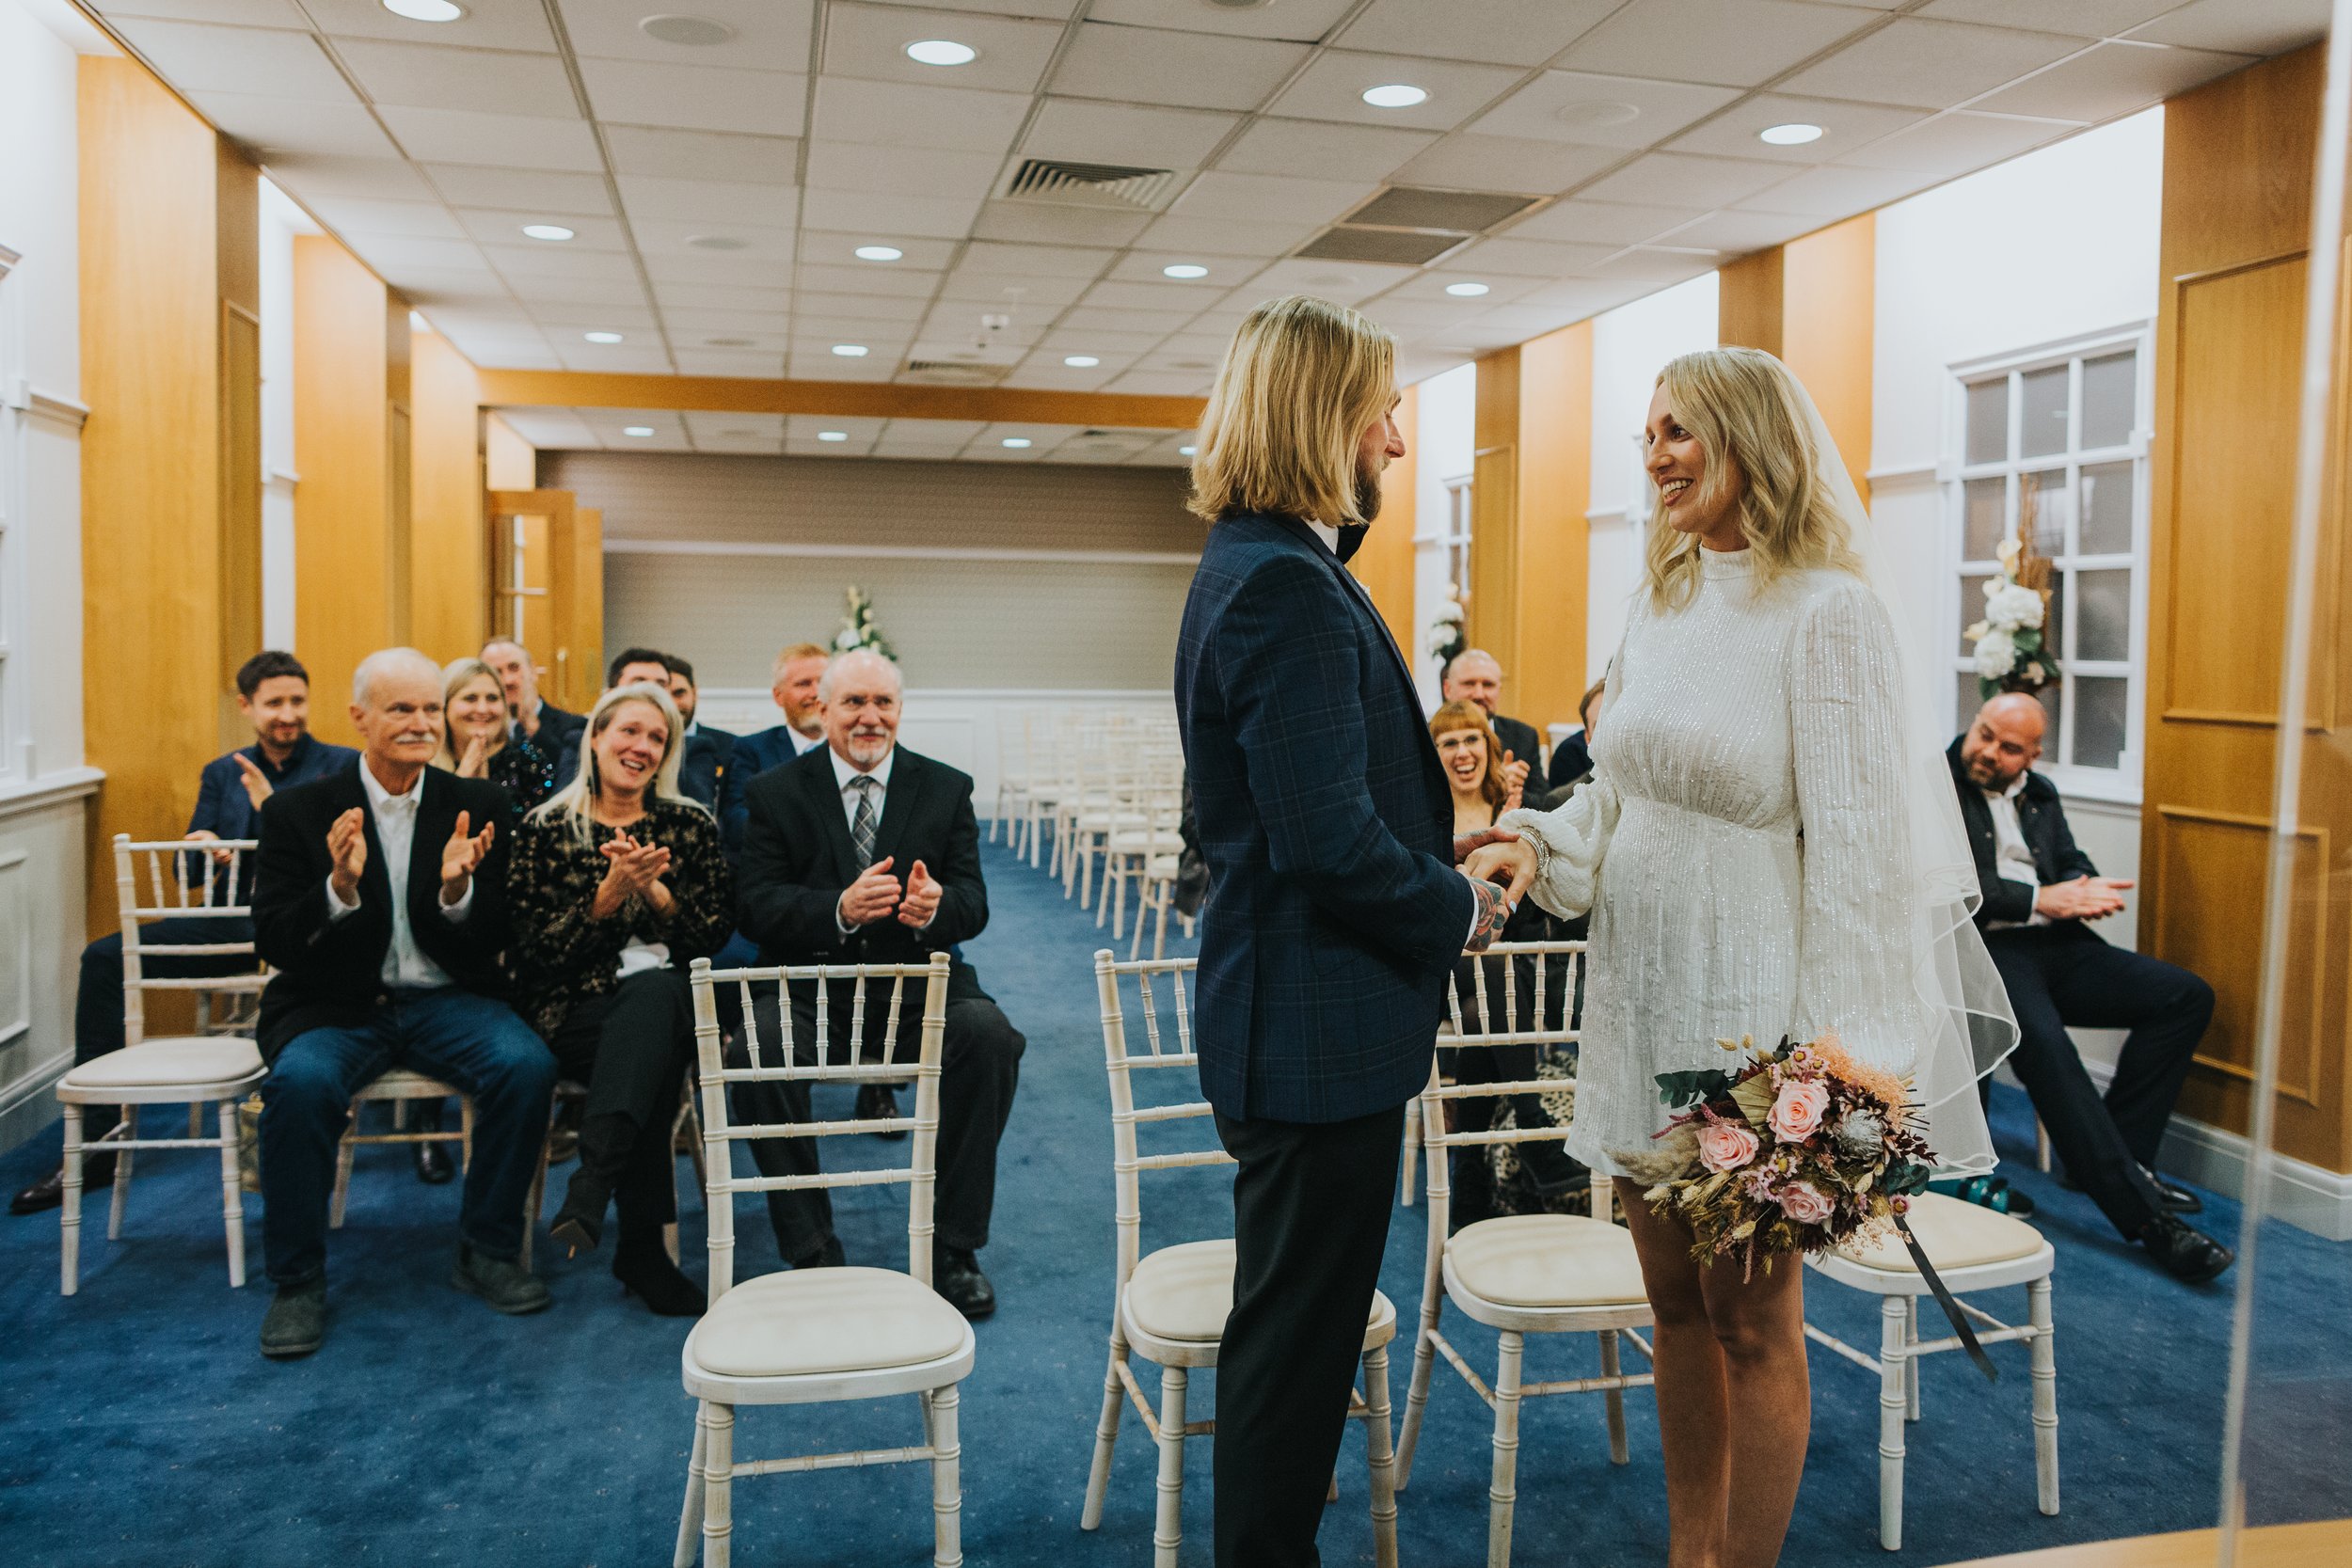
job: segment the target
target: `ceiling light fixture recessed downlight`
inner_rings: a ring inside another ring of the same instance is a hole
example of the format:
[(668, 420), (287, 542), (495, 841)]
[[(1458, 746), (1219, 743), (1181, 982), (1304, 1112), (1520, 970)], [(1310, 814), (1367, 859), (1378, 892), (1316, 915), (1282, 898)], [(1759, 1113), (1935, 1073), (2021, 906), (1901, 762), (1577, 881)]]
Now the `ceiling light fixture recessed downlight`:
[(535, 240), (548, 242), (565, 242), (576, 238), (576, 231), (568, 227), (553, 224), (530, 224), (522, 227), (521, 231), (525, 236)]
[(870, 245), (857, 246), (853, 253), (858, 259), (869, 261), (882, 262), (895, 261), (903, 258), (903, 251), (898, 247), (881, 245)]
[(1778, 146), (1792, 146), (1807, 144), (1820, 139), (1825, 133), (1820, 125), (1803, 122), (1790, 122), (1771, 126), (1758, 132), (1758, 139), (1770, 145)]
[(817, 437), (820, 442), (834, 443), (839, 443), (848, 441), (848, 436), (847, 432), (827, 430), (818, 432)]
[(937, 67), (954, 67), (971, 63), (977, 56), (977, 49), (963, 43), (944, 40), (927, 40), (909, 43), (905, 47), (905, 55), (918, 63)]
[(1490, 286), (1483, 282), (1462, 281), (1446, 285), (1445, 293), (1457, 297), (1473, 297), (1482, 296), (1489, 293)]
[(1098, 356), (1088, 355), (1073, 355), (1064, 356), (1063, 362), (1065, 366), (1073, 368), (1092, 368), (1098, 366), (1101, 362)]
[(623, 334), (610, 331), (588, 331), (583, 333), (584, 340), (590, 343), (602, 344), (619, 344), (625, 340)]
[(831, 351), (834, 356), (852, 358), (867, 356), (869, 350), (866, 345), (850, 343), (837, 343), (833, 345)]
[(651, 438), (656, 433), (652, 426), (633, 425), (623, 428), (622, 434), (627, 436), (637, 438)]
[(661, 14), (644, 17), (638, 24), (640, 30), (656, 40), (675, 45), (712, 48), (735, 38), (735, 29), (726, 24), (711, 19), (691, 15)]
[(1198, 450), (1194, 445), (1180, 446), (1178, 450), (1180, 455), (1188, 456), (1196, 455)]
[(448, 23), (462, 19), (467, 13), (463, 7), (449, 0), (382, 0), (383, 8), (391, 13), (408, 20), (426, 23)]
[(1164, 277), (1179, 279), (1194, 279), (1207, 277), (1209, 270), (1207, 266), (1195, 263), (1176, 263), (1162, 267)]
[(1018, 450), (1030, 448), (1033, 444), (1032, 439), (1025, 437), (1013, 436), (1003, 438), (1001, 444), (1005, 449)]
[(1427, 89), (1409, 84), (1387, 84), (1366, 88), (1360, 96), (1363, 102), (1374, 107), (1389, 109), (1407, 108), (1425, 103), (1430, 96)]
[(1625, 125), (1640, 118), (1642, 111), (1638, 105), (1621, 101), (1600, 100), (1583, 100), (1565, 104), (1555, 111), (1554, 118), (1561, 123), (1576, 129), (1596, 130)]

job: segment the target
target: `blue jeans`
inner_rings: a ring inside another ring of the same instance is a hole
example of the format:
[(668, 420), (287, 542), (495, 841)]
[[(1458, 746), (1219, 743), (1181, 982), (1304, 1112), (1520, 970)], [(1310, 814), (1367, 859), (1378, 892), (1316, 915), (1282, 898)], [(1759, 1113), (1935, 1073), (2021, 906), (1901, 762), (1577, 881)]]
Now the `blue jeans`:
[(456, 988), (398, 990), (359, 1027), (310, 1029), (280, 1050), (262, 1088), (263, 1106), (259, 1126), (266, 1272), (278, 1285), (302, 1284), (324, 1275), (328, 1214), (339, 1143), (354, 1094), (385, 1070), (398, 1065), (444, 1080), (473, 1098), (476, 1115), (473, 1158), (464, 1184), (460, 1236), (477, 1253), (510, 1261), (519, 1258), (525, 1217), (522, 1210), (542, 1151), (557, 1068), (553, 1057), (536, 1033), (507, 1005)]

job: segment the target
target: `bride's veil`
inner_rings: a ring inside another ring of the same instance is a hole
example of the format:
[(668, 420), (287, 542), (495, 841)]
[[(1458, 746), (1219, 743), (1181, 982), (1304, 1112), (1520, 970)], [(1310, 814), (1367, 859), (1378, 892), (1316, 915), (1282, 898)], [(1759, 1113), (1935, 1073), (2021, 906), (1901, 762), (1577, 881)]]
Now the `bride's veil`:
[[(1982, 896), (1947, 760), (1943, 726), (1904, 671), (1907, 766), (1901, 778), (1887, 783), (1905, 796), (1917, 895), (1912, 905), (1912, 967), (1922, 1040), (1913, 1073), (1914, 1099), (1926, 1107), (1926, 1135), (1945, 1169), (1989, 1172), (1996, 1161), (1979, 1099), (1979, 1084), (2016, 1045), (2019, 1032), (2005, 987), (1973, 919)], [(1876, 547), (1874, 527), (1825, 421), (1802, 383), (1791, 372), (1785, 379), (1809, 434), (1817, 480), (1847, 524), (1851, 546), (1864, 562), (1867, 578), (1896, 626), (1903, 621), (1883, 549)]]

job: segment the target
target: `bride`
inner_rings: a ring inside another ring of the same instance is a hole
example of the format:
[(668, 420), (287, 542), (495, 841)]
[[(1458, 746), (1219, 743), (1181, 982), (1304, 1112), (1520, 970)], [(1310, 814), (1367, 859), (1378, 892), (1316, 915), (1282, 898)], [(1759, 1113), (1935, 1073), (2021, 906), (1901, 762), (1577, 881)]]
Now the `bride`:
[(1778, 1559), (1803, 1470), (1810, 1422), (1800, 1263), (1791, 1257), (1752, 1275), (1693, 1261), (1691, 1231), (1644, 1202), (1643, 1160), (1667, 1116), (1654, 1083), (1659, 1072), (1722, 1065), (1718, 1038), (1807, 1039), (1833, 1029), (1858, 1062), (1909, 1075), (1944, 1165), (1990, 1169), (1992, 1150), (1975, 1091), (1979, 1053), (1995, 1058), (2015, 1037), (2003, 992), (1968, 919), (1977, 888), (1953, 792), (1904, 678), (1888, 610), (1864, 573), (1868, 520), (1810, 397), (1779, 359), (1753, 349), (1724, 348), (1678, 356), (1661, 371), (1645, 427), (1645, 467), (1656, 491), (1642, 593), (1608, 676), (1611, 701), (1590, 783), (1555, 812), (1505, 815), (1519, 839), (1478, 851), (1471, 873), (1531, 887), (1535, 902), (1564, 918), (1592, 911), (1590, 973), (1570, 1153), (1616, 1181), (1656, 1317), (1655, 1370), (1671, 1529), (1670, 1568), (1767, 1568)]

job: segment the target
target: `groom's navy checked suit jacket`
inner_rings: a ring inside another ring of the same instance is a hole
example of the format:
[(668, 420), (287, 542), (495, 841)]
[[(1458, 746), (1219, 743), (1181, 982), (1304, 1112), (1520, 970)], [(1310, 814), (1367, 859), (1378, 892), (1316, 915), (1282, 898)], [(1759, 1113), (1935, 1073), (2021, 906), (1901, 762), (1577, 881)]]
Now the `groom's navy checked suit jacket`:
[(1451, 863), (1452, 800), (1404, 660), (1363, 589), (1301, 521), (1243, 515), (1213, 526), (1183, 613), (1174, 689), (1209, 880), (1195, 994), (1196, 1032), (1205, 1098), (1228, 1117), (1316, 1123), (1348, 1119), (1400, 1106), (1425, 1085), (1446, 983), (1471, 925), (1475, 897)]

